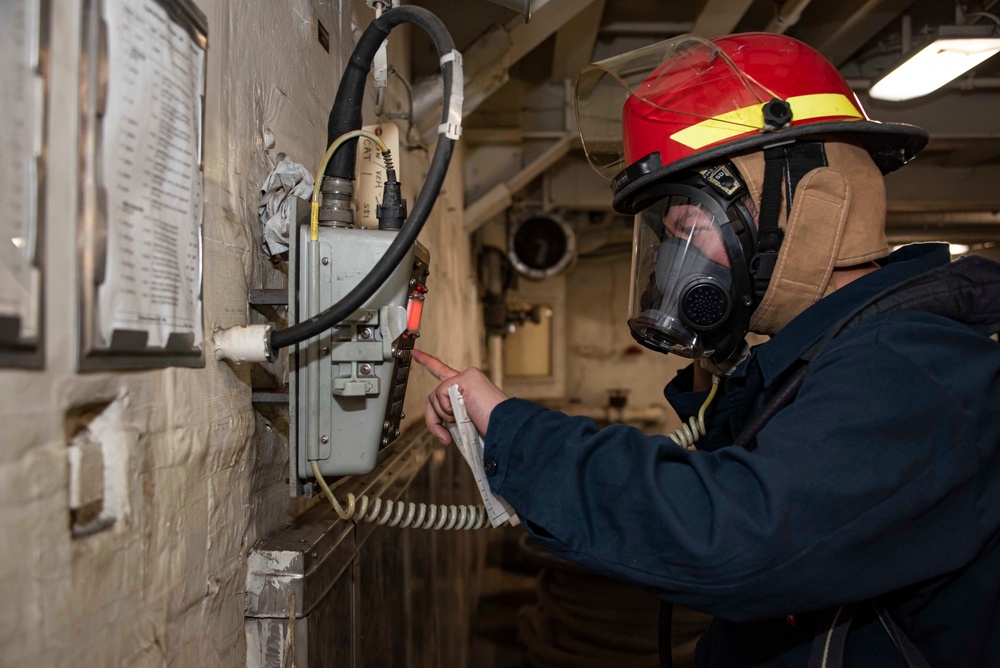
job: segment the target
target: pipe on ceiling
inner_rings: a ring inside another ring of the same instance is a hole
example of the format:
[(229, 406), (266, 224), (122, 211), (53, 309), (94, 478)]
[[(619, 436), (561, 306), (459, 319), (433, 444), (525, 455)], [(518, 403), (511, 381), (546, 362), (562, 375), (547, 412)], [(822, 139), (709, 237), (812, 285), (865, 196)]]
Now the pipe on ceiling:
[(764, 30), (767, 32), (782, 34), (797, 23), (806, 7), (810, 4), (811, 0), (787, 0), (777, 11), (774, 17)]
[(488, 0), (491, 2), (522, 13), (526, 23), (530, 20), (530, 0)]

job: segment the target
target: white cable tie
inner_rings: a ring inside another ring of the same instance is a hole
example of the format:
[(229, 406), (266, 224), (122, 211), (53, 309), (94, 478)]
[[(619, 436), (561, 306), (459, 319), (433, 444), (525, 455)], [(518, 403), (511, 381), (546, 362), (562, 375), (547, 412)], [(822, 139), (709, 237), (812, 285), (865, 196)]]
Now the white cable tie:
[(447, 120), (438, 127), (438, 134), (442, 134), (456, 142), (462, 134), (462, 126), (464, 95), (463, 59), (460, 52), (454, 49), (440, 58), (440, 62), (442, 69), (446, 63), (453, 62), (451, 85), (451, 94), (448, 100)]
[(461, 125), (454, 125), (451, 123), (443, 123), (438, 126), (438, 134), (443, 134), (448, 138), (454, 140), (458, 140), (462, 133), (462, 129)]
[(372, 65), (373, 71), (373, 79), (377, 88), (386, 88), (388, 81), (388, 72), (387, 49), (388, 38), (381, 43), (375, 55)]

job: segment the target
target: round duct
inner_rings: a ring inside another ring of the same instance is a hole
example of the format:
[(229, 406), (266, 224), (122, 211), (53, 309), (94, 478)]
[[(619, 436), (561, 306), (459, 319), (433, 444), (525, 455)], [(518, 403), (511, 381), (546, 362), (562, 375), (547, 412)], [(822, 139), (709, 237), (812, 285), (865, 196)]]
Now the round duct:
[(540, 279), (555, 275), (567, 267), (575, 255), (576, 247), (575, 236), (571, 227), (563, 221), (549, 214), (534, 213), (524, 217), (518, 222), (511, 226), (508, 239), (508, 255), (512, 264), (518, 272), (531, 278)]

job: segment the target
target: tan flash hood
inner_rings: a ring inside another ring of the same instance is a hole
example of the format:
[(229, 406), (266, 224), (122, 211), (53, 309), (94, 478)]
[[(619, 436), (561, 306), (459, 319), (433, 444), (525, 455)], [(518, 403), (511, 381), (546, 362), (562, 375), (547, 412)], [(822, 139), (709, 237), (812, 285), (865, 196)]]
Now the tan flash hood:
[[(774, 334), (800, 313), (831, 291), (831, 276), (834, 268), (848, 267), (884, 257), (889, 253), (885, 232), (886, 200), (883, 176), (865, 149), (841, 140), (827, 140), (825, 146), (828, 166), (812, 170), (801, 179), (794, 193), (791, 215), (786, 216), (787, 204), (783, 199), (779, 225), (785, 232), (773, 275), (763, 299), (750, 321), (750, 331), (762, 334)], [(765, 164), (763, 151), (731, 158), (744, 178), (759, 211)]]

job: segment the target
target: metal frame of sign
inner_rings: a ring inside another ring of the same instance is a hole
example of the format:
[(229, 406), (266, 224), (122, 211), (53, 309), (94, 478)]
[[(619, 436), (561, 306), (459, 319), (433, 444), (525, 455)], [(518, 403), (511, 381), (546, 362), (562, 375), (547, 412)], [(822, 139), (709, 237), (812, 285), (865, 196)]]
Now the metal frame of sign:
[(35, 170), (32, 191), (25, 195), (33, 199), (33, 220), (28, 221), (29, 229), (28, 247), (33, 269), (38, 272), (38, 280), (32, 285), (35, 289), (32, 295), (36, 317), (35, 336), (23, 337), (21, 318), (14, 316), (0, 316), (0, 367), (42, 368), (44, 364), (44, 276), (43, 261), (45, 214), (45, 184), (47, 144), (46, 125), (48, 114), (50, 77), (49, 50), (51, 0), (28, 0), (24, 3), (36, 12), (38, 25), (37, 48), (31, 63), (37, 77), (41, 79), (41, 96), (37, 101), (41, 107), (37, 112), (41, 117), (36, 126), (40, 135), (37, 143), (39, 151), (35, 158)]
[[(170, 334), (162, 347), (148, 346), (148, 332), (143, 330), (114, 330), (110, 341), (103, 345), (99, 342), (97, 304), (99, 287), (103, 282), (108, 261), (108, 197), (101, 179), (102, 117), (106, 111), (108, 88), (108, 26), (104, 19), (100, 0), (83, 0), (83, 33), (80, 72), (80, 140), (78, 156), (78, 184), (79, 200), (77, 230), (79, 269), (79, 322), (80, 328), (78, 368), (83, 371), (205, 366), (205, 338), (200, 347), (194, 345), (190, 334)], [(165, 10), (172, 21), (187, 31), (198, 46), (207, 52), (207, 18), (191, 0), (154, 0)], [(197, 326), (203, 328), (203, 305), (198, 309)], [(201, 121), (204, 130), (204, 90), (202, 90)], [(203, 273), (199, 271), (201, 278), (203, 291)]]

